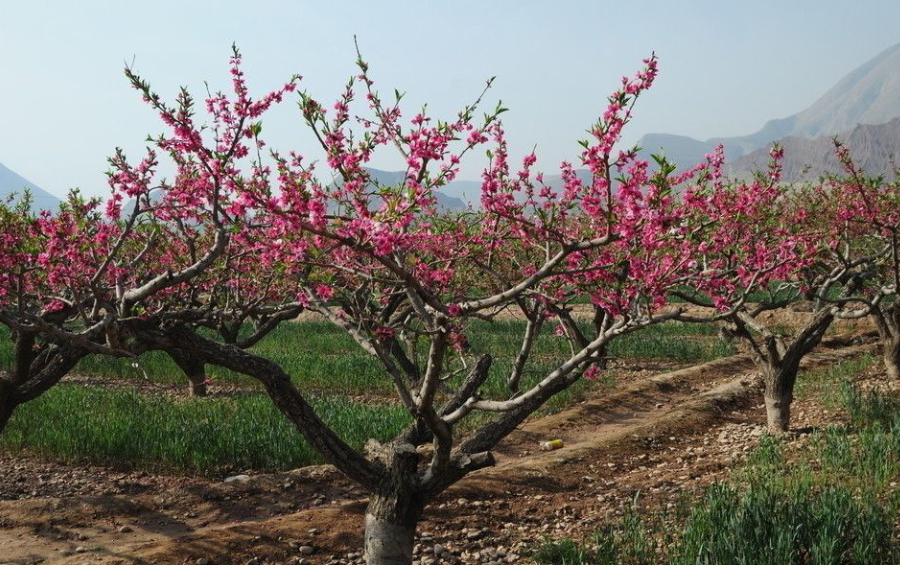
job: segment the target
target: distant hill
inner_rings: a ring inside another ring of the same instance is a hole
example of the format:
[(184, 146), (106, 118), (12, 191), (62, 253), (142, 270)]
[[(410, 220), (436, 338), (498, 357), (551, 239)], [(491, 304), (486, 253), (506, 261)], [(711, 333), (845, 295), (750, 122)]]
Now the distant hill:
[(38, 210), (44, 209), (54, 210), (60, 205), (60, 199), (45, 191), (33, 183), (24, 178), (0, 163), (0, 197), (5, 201), (11, 194), (15, 193), (21, 195), (24, 189), (29, 188), (34, 199), (33, 209)]
[[(464, 209), (468, 207), (467, 202), (463, 200), (462, 196), (468, 197), (472, 190), (472, 182), (480, 188), (480, 184), (473, 181), (459, 181), (450, 184), (446, 187), (437, 191), (436, 196), (439, 210), (447, 211)], [(394, 186), (403, 183), (406, 177), (406, 171), (387, 171), (371, 168), (365, 168), (374, 183), (381, 186)], [(475, 191), (472, 206), (477, 206), (480, 202), (480, 193)]]
[[(836, 136), (850, 151), (855, 163), (867, 174), (873, 176), (883, 175), (893, 180), (900, 156), (900, 118), (896, 118), (884, 124), (874, 125), (858, 125), (851, 130)], [(812, 139), (790, 136), (779, 141), (784, 148), (784, 155), (782, 179), (786, 182), (814, 180), (828, 173), (842, 173), (843, 171), (834, 153), (833, 136), (822, 136)], [(749, 153), (728, 165), (729, 172), (736, 176), (747, 176), (757, 170), (765, 170), (769, 161), (769, 150), (764, 148)]]
[(733, 161), (745, 155), (786, 137), (812, 138), (839, 134), (850, 130), (859, 124), (882, 124), (900, 116), (900, 43), (879, 54), (847, 75), (808, 108), (793, 116), (769, 121), (756, 133), (744, 136), (714, 138), (703, 141), (680, 135), (652, 133), (642, 137), (638, 144), (643, 148), (642, 158), (648, 158), (651, 153), (663, 153), (680, 168), (688, 168), (698, 163), (719, 144), (725, 145), (727, 161)]

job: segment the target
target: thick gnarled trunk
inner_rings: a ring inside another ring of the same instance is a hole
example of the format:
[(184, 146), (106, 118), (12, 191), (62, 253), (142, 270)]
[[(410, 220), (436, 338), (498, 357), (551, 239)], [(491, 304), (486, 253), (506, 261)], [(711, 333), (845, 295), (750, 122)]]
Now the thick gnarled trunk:
[(900, 337), (891, 336), (882, 339), (883, 355), (883, 360), (888, 377), (892, 380), (900, 380)]
[(410, 444), (400, 441), (374, 449), (373, 455), (385, 465), (387, 472), (373, 491), (366, 511), (365, 524), (364, 557), (368, 565), (410, 565), (412, 561), (415, 530), (427, 502), (425, 494), (415, 489), (418, 462), (419, 458), (414, 447)]
[(365, 521), (364, 555), (367, 565), (411, 565), (413, 558), (413, 550), (416, 527), (424, 508), (424, 501), (407, 493), (373, 494), (366, 512)]
[(766, 411), (768, 431), (772, 434), (780, 435), (789, 431), (791, 420), (791, 408), (793, 401), (793, 391), (799, 369), (799, 361), (788, 363), (773, 367), (768, 367), (762, 372), (765, 385), (764, 394), (764, 402)]

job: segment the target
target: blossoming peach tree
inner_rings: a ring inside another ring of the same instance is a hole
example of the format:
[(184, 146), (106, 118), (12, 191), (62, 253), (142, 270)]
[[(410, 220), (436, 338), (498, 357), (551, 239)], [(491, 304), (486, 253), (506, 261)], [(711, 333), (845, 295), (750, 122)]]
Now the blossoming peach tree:
[[(16, 407), (39, 396), (61, 380), (88, 353), (132, 357), (143, 351), (130, 326), (164, 314), (196, 326), (216, 322), (221, 327), (251, 317), (259, 322), (257, 333), (267, 331), (270, 321), (298, 307), (264, 277), (246, 275), (257, 270), (242, 257), (264, 243), (257, 232), (245, 228), (255, 221), (238, 203), (235, 182), (253, 182), (252, 174), (240, 175), (239, 162), (246, 154), (243, 124), (260, 115), (295, 87), (292, 82), (256, 102), (241, 91), (232, 107), (224, 104), (222, 98), (212, 96), (207, 104), (213, 117), (212, 149), (197, 138), (183, 137), (157, 140), (157, 145), (174, 157), (175, 177), (156, 183), (158, 161), (155, 149), (133, 165), (120, 150), (110, 159), (109, 182), (114, 192), (106, 204), (72, 194), (58, 212), (30, 213), (27, 200), (0, 204), (0, 238), (0, 319), (14, 343), (14, 360), (0, 380), (0, 426), (4, 426)], [(170, 125), (183, 133), (188, 132), (187, 116), (194, 102), (187, 92), (182, 92)], [(255, 299), (268, 298), (264, 306), (242, 298), (251, 292)], [(171, 347), (168, 351), (177, 357), (185, 350)], [(247, 288), (251, 285), (262, 285), (266, 291)]]
[[(248, 287), (243, 300), (259, 308), (288, 305), (310, 309), (346, 331), (362, 349), (379, 360), (412, 424), (392, 441), (355, 451), (322, 421), (281, 366), (235, 345), (199, 332), (197, 320), (220, 320), (229, 301), (215, 298), (219, 281), (228, 279), (232, 264), (224, 250), (189, 281), (177, 281), (170, 295), (127, 323), (136, 349), (179, 350), (200, 363), (219, 365), (257, 378), (277, 406), (324, 458), (371, 493), (366, 516), (365, 553), (368, 563), (411, 563), (415, 526), (428, 502), (468, 473), (493, 464), (492, 448), (545, 402), (580, 379), (596, 377), (606, 346), (612, 338), (676, 317), (678, 310), (664, 310), (666, 295), (688, 277), (697, 240), (716, 221), (690, 213), (697, 201), (710, 197), (700, 191), (688, 202), (675, 194), (709, 169), (708, 163), (677, 177), (669, 167), (654, 173), (634, 152), (614, 149), (637, 98), (656, 77), (656, 57), (610, 97), (606, 111), (591, 128), (579, 160), (587, 175), (564, 162), (561, 188), (545, 182), (531, 153), (515, 169), (510, 163), (499, 105), (476, 121), (483, 95), (449, 121), (436, 120), (422, 111), (406, 121), (400, 109), (401, 93), (388, 104), (377, 91), (366, 62), (329, 110), (307, 93), (300, 93), (300, 112), (324, 152), (324, 164), (293, 153), (263, 152), (262, 124), (249, 99), (236, 53), (232, 69), (236, 102), (217, 96), (206, 102), (216, 127), (197, 125), (189, 95), (183, 91), (175, 108), (167, 106), (141, 78), (129, 76), (171, 130), (156, 142), (180, 165), (175, 184), (163, 188), (164, 200), (195, 210), (190, 222), (177, 222), (186, 250), (197, 237), (216, 250), (220, 232), (237, 255), (278, 275)], [(512, 371), (501, 376), (493, 368), (493, 354), (469, 344), (472, 323), (491, 323), (512, 311), (524, 315), (521, 348)], [(458, 174), (462, 157), (486, 148), (488, 160), (482, 175), (481, 207), (458, 214), (440, 214), (435, 195)], [(530, 354), (545, 319), (554, 319), (573, 344), (568, 354), (549, 368), (530, 363)], [(377, 150), (398, 150), (407, 165), (403, 181), (393, 186), (378, 186), (365, 167)], [(580, 327), (571, 315), (572, 303), (587, 301), (597, 313), (590, 332)], [(506, 393), (486, 385), (491, 378), (507, 378)], [(319, 168), (324, 168), (340, 182), (321, 181)], [(476, 413), (488, 413), (487, 423), (472, 417)], [(350, 113), (362, 97), (359, 115)], [(172, 221), (158, 220), (171, 230)]]
[[(699, 240), (692, 266), (701, 276), (686, 278), (686, 284), (674, 294), (707, 312), (682, 314), (679, 320), (721, 323), (727, 336), (737, 339), (746, 347), (757, 367), (764, 385), (764, 397), (769, 431), (778, 435), (789, 429), (793, 392), (801, 362), (820, 342), (835, 319), (860, 318), (869, 312), (861, 293), (873, 274), (872, 268), (885, 251), (861, 244), (859, 238), (844, 229), (847, 193), (843, 188), (820, 185), (797, 187), (779, 183), (783, 149), (777, 145), (772, 148), (769, 170), (748, 181), (727, 181), (716, 173), (718, 187), (707, 198), (694, 202), (690, 192), (685, 201), (697, 215), (717, 220), (716, 227)], [(800, 323), (783, 325), (772, 314), (782, 310), (796, 308), (801, 301), (806, 304), (806, 311), (796, 316)], [(713, 160), (721, 166), (721, 146)]]

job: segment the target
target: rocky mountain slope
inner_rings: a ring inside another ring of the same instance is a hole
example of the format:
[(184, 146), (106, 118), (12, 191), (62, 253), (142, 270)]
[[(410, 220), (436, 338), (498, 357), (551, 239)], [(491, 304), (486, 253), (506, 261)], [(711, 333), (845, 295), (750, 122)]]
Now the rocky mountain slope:
[(858, 124), (882, 124), (900, 116), (900, 43), (879, 54), (847, 75), (808, 108), (797, 114), (785, 118), (768, 121), (757, 133), (743, 136), (714, 138), (703, 141), (680, 135), (651, 133), (642, 137), (639, 144), (644, 150), (644, 158), (661, 151), (680, 168), (690, 167), (699, 162), (720, 143), (725, 145), (727, 160), (732, 161), (781, 139), (788, 137), (811, 138), (834, 135), (849, 131)]
[[(873, 176), (883, 175), (890, 179), (895, 179), (895, 171), (900, 163), (900, 118), (895, 118), (887, 123), (876, 125), (858, 125), (851, 130), (836, 136), (821, 136), (811, 139), (793, 136), (787, 137), (780, 141), (784, 148), (783, 174), (782, 179), (787, 182), (814, 180), (829, 173), (838, 174), (843, 172), (834, 152), (833, 137), (836, 137), (845, 144), (850, 151), (855, 163), (867, 174)], [(747, 176), (754, 171), (766, 169), (769, 159), (768, 149), (764, 148), (752, 152), (734, 161), (729, 167), (729, 172), (737, 176)]]

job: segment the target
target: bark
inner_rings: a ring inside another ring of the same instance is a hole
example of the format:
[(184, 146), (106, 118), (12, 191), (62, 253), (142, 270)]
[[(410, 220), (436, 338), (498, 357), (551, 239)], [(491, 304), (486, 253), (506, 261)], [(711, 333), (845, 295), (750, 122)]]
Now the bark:
[(768, 430), (771, 434), (778, 435), (786, 433), (789, 429), (791, 418), (791, 407), (793, 400), (793, 391), (799, 369), (799, 360), (795, 363), (789, 363), (769, 368), (763, 372), (763, 376), (765, 384), (764, 397), (764, 402), (766, 410)]
[(407, 443), (394, 443), (385, 447), (378, 456), (389, 468), (389, 472), (373, 492), (366, 511), (365, 526), (364, 556), (368, 565), (408, 565), (412, 564), (414, 538), (416, 527), (426, 504), (426, 497), (415, 489), (418, 457), (414, 447)]
[(877, 308), (872, 311), (871, 316), (877, 328), (883, 352), (883, 360), (888, 377), (893, 380), (900, 380), (900, 318), (900, 310), (892, 305), (885, 309)]
[(208, 392), (206, 381), (205, 363), (201, 360), (190, 354), (177, 350), (169, 352), (169, 355), (182, 371), (185, 375), (189, 382), (189, 387), (190, 395), (196, 397), (202, 397), (207, 396)]
[(791, 394), (777, 394), (767, 392), (764, 397), (767, 419), (767, 424), (769, 432), (775, 435), (785, 434), (789, 429), (791, 414), (791, 406), (793, 399)]
[(13, 387), (6, 383), (0, 383), (0, 431), (4, 430), (16, 406), (13, 397)]
[[(79, 360), (87, 355), (88, 351), (72, 344), (51, 345), (42, 353), (36, 357), (30, 349), (26, 351), (22, 348), (17, 348), (16, 370), (12, 373), (0, 374), (0, 433), (5, 428), (15, 408), (38, 397), (54, 386), (75, 367)], [(26, 355), (29, 363), (23, 361), (21, 354)]]
[(888, 377), (892, 380), (900, 380), (900, 337), (891, 337), (886, 339), (882, 339), (883, 355), (883, 359)]
[(364, 554), (367, 565), (408, 565), (412, 563), (415, 531), (415, 523), (411, 526), (380, 518), (373, 514), (367, 512), (365, 518), (365, 531)]

